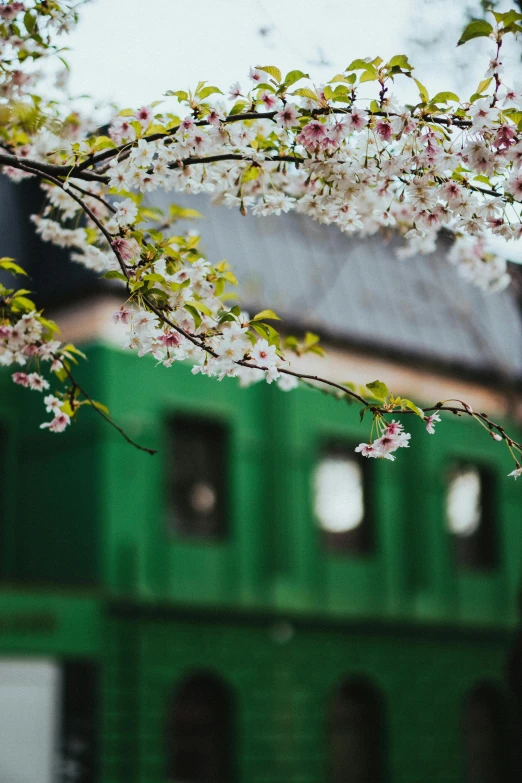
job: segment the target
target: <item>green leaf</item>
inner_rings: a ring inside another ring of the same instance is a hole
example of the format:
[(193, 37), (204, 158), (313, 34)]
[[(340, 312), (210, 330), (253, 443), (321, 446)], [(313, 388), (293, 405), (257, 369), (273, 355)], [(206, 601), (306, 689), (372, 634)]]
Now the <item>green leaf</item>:
[(276, 88), (273, 84), (266, 82), (259, 82), (261, 83), (256, 83), (256, 84), (253, 88), (254, 90), (259, 91), (269, 91), (275, 94), (276, 92)]
[(201, 325), (202, 319), (197, 309), (189, 304), (185, 304), (184, 307), (189, 312), (193, 319), (197, 329)]
[(462, 45), (468, 41), (478, 37), (488, 37), (493, 30), (492, 25), (484, 20), (474, 20), (467, 25), (462, 34), (456, 46)]
[(251, 318), (251, 322), (255, 321), (271, 319), (272, 320), (281, 320), (272, 310), (263, 310), (256, 314), (252, 320)]
[(491, 83), (492, 82), (492, 78), (488, 78), (490, 79), (485, 79), (480, 82), (477, 88), (477, 93), (480, 94), (486, 91)]
[(202, 100), (206, 98), (215, 93), (223, 94), (221, 90), (217, 87), (213, 86), (208, 86), (199, 91), (198, 96)]
[(320, 340), (319, 336), (314, 333), (310, 332), (306, 332), (304, 340), (304, 346), (308, 349), (316, 345)]
[(233, 285), (238, 285), (238, 281), (236, 277), (233, 272), (229, 271), (227, 271), (223, 273), (222, 277), (227, 281)]
[(396, 55), (388, 62), (387, 67), (389, 69), (396, 67), (400, 68), (400, 69), (409, 71), (413, 70), (413, 66), (411, 66), (406, 55)]
[(286, 76), (284, 82), (288, 86), (290, 86), (299, 80), (303, 78), (310, 78), (309, 75), (299, 70), (291, 70)]
[(256, 66), (257, 69), (267, 73), (275, 79), (280, 84), (282, 77), (281, 71), (277, 67), (273, 66)]
[(504, 110), (504, 114), (508, 116), (510, 120), (518, 126), (522, 119), (522, 111), (517, 110), (513, 109)]
[(512, 33), (517, 34), (515, 33), (522, 32), (522, 26), (519, 24), (512, 23), (508, 25), (504, 25), (503, 32), (508, 32)]
[(362, 70), (375, 69), (371, 62), (368, 62), (364, 60), (359, 58), (354, 60), (346, 69), (348, 71), (358, 70)]
[(404, 407), (409, 409), (413, 411), (417, 415), (421, 418), (424, 418), (424, 411), (418, 407), (415, 403), (408, 399), (400, 399), (400, 404)]
[(260, 166), (256, 165), (251, 165), (246, 168), (241, 177), (241, 182), (245, 183), (256, 180), (259, 176), (261, 172)]
[(374, 71), (368, 70), (361, 74), (359, 81), (361, 83), (378, 80), (377, 79), (377, 73)]
[(47, 319), (41, 316), (38, 316), (37, 319), (44, 327), (54, 334), (60, 334), (60, 329), (56, 323), (50, 319)]
[(142, 220), (157, 220), (163, 217), (164, 213), (160, 208), (156, 207), (147, 206), (145, 207), (140, 207), (138, 211), (139, 219)]
[(37, 17), (32, 15), (28, 10), (24, 16), (24, 24), (28, 33), (31, 35), (33, 32), (37, 21)]
[(171, 218), (176, 219), (192, 219), (201, 218), (202, 214), (198, 211), (194, 209), (190, 208), (182, 207), (172, 203), (169, 207), (169, 214)]
[(378, 380), (371, 383), (366, 384), (366, 388), (372, 393), (375, 398), (384, 401), (388, 396), (389, 392), (387, 386), (382, 382)]
[(116, 270), (110, 270), (102, 275), (103, 278), (108, 279), (117, 279), (125, 281), (127, 279), (124, 274)]
[(326, 100), (333, 100), (335, 96), (334, 90), (329, 86), (328, 85), (324, 87), (323, 92), (324, 96)]
[(154, 287), (147, 290), (147, 296), (151, 297), (152, 296), (157, 298), (166, 300), (168, 297), (168, 293), (161, 289)]
[(239, 114), (241, 114), (248, 105), (247, 101), (239, 100), (241, 101), (237, 101), (231, 109), (229, 114), (232, 116)]
[(270, 345), (275, 345), (279, 349), (280, 336), (278, 332), (270, 325), (265, 323), (257, 322), (251, 322), (250, 324), (251, 328), (255, 330), (260, 336), (264, 338), (268, 341)]
[(12, 308), (13, 312), (26, 312), (28, 313), (36, 309), (34, 302), (30, 300), (23, 296), (19, 296), (13, 299)]
[[(177, 97), (179, 102), (188, 100), (188, 93), (185, 91), (175, 91), (169, 90), (163, 95), (168, 96), (170, 96)], [(130, 113), (133, 114), (133, 112)], [(121, 116), (121, 111), (120, 114)]]
[(24, 269), (14, 262), (14, 259), (6, 257), (2, 257), (4, 258), (0, 258), (0, 268), (4, 269), (14, 274), (28, 276)]
[(69, 400), (65, 400), (61, 405), (60, 407), (61, 411), (72, 418), (74, 417), (74, 411)]
[(86, 355), (75, 346), (71, 343), (70, 343), (66, 345), (61, 349), (61, 352), (66, 353), (74, 354), (79, 356), (85, 360), (87, 359)]
[(84, 401), (83, 401), (82, 405), (83, 404), (89, 405), (94, 407), (108, 416), (110, 415), (108, 407), (102, 403), (99, 402), (95, 400), (89, 399)]
[(516, 11), (513, 10), (503, 13), (492, 11), (493, 14), (498, 24), (502, 23), (506, 27), (510, 25), (514, 22), (522, 20), (522, 14)]
[(293, 95), (297, 95), (317, 102), (319, 99), (315, 92), (308, 88), (299, 88), (292, 93)]
[[(349, 99), (350, 94), (350, 90), (348, 86), (343, 84), (339, 84), (332, 92), (332, 96), (331, 100), (339, 102), (344, 102), (346, 103)], [(330, 90), (332, 89), (326, 86), (325, 91)], [(355, 79), (356, 78), (354, 73), (353, 75)]]
[(57, 377), (59, 381), (63, 383), (67, 379), (68, 375), (67, 376), (66, 366), (69, 370), (69, 366), (67, 362), (63, 362), (64, 366), (54, 372), (55, 376)]
[(416, 83), (419, 90), (419, 94), (422, 102), (424, 103), (428, 103), (429, 101), (429, 96), (428, 92), (426, 88), (420, 81), (415, 78), (414, 79), (415, 83)]
[(191, 301), (186, 303), (205, 315), (212, 316), (212, 312), (207, 305), (199, 301)]
[(164, 276), (158, 273), (149, 273), (145, 275), (144, 275), (143, 279), (146, 281), (159, 282), (163, 283), (166, 282)]
[(260, 336), (269, 342), (270, 334), (268, 330), (268, 325), (263, 323), (255, 323), (251, 322), (250, 327)]
[(114, 148), (116, 145), (114, 141), (110, 137), (101, 135), (97, 137), (93, 140), (92, 147), (92, 151), (100, 151), (104, 149), (110, 148)]
[(445, 92), (440, 92), (435, 95), (430, 101), (430, 103), (441, 103), (456, 102), (460, 102), (459, 97), (455, 93), (451, 92), (443, 91)]

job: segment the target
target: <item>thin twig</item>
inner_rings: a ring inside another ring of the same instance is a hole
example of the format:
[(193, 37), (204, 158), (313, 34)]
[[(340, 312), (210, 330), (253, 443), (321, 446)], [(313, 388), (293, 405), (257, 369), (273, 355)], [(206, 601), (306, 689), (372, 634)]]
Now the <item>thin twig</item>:
[(66, 373), (74, 387), (77, 388), (82, 395), (90, 404), (93, 409), (107, 422), (132, 446), (151, 455), (155, 455), (157, 450), (142, 446), (136, 442), (118, 425), (114, 421), (114, 420), (101, 409), (96, 402), (80, 385), (73, 376), (70, 370), (67, 366), (64, 358), (57, 356), (56, 358), (60, 361)]

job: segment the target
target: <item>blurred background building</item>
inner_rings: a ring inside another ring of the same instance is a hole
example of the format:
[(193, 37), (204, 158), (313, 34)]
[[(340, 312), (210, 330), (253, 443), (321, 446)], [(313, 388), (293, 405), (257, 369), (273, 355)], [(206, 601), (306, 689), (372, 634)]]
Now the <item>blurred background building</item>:
[[(360, 459), (352, 450), (369, 432), (357, 409), (308, 387), (286, 394), (263, 383), (242, 391), (234, 380), (217, 383), (177, 366), (167, 370), (117, 347), (109, 319), (120, 303), (119, 289), (66, 262), (62, 252), (40, 244), (29, 226), (28, 212), (39, 210), (38, 194), (28, 183), (15, 187), (2, 182), (0, 225), (4, 250), (29, 270), (39, 303), (52, 308), (67, 337), (79, 342), (90, 359), (80, 371), (86, 387), (133, 437), (160, 450), (154, 458), (135, 450), (90, 410), (64, 436), (39, 431), (43, 410), (40, 397), (13, 384), (7, 371), (0, 374), (1, 480), (0, 553), (0, 782), (7, 783), (496, 783), (519, 779), (516, 751), (521, 746), (516, 697), (522, 678), (516, 636), (522, 563), (520, 487), (505, 476), (512, 467), (506, 450), (467, 420), (444, 420), (433, 437), (419, 420), (408, 422), (414, 444), (393, 463)], [(522, 321), (518, 285), (490, 297), (461, 281), (440, 250), (428, 259), (397, 259), (394, 240), (357, 240), (294, 215), (271, 219), (240, 216), (197, 197), (189, 202), (206, 215), (196, 226), (212, 259), (227, 257), (240, 280), (242, 299), (254, 311), (273, 306), (289, 331), (314, 330), (328, 347), (328, 358), (303, 358), (301, 367), (331, 378), (366, 383), (381, 377), (395, 393), (410, 396), (421, 404), (452, 397), (464, 400), (521, 433)]]

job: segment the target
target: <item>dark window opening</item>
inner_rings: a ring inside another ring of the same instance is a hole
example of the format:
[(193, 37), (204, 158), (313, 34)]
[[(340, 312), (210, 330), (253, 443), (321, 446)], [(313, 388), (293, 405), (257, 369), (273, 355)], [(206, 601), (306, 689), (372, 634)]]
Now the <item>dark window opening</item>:
[(330, 783), (382, 783), (384, 779), (384, 713), (381, 697), (374, 687), (363, 680), (355, 680), (339, 686), (332, 703), (328, 718), (328, 734), (330, 757)]
[(452, 538), (455, 563), (460, 567), (472, 569), (484, 569), (493, 568), (497, 563), (498, 557), (496, 537), (495, 502), (495, 494), (494, 477), (490, 472), (476, 465), (470, 464), (461, 464), (453, 467), (449, 474), (446, 493), (446, 518), (447, 526)]
[(168, 724), (167, 746), (168, 762), (167, 778), (169, 782), (184, 783), (234, 783), (233, 758), (233, 702), (230, 690), (219, 678), (209, 674), (199, 674), (191, 677), (184, 681), (176, 693)]
[(197, 418), (176, 417), (170, 422), (169, 429), (168, 494), (169, 504), (169, 526), (171, 530), (188, 537), (213, 538), (223, 537), (227, 531), (228, 447), (228, 435), (226, 427), (215, 421)]
[(99, 669), (96, 664), (86, 661), (65, 661), (62, 666), (61, 691), (61, 719), (60, 742), (57, 776), (59, 783), (97, 783), (99, 777), (97, 740), (99, 735), (99, 706), (100, 692)]
[(465, 783), (502, 783), (511, 779), (509, 772), (509, 754), (510, 740), (506, 719), (507, 712), (504, 700), (496, 688), (491, 685), (480, 685), (466, 699), (463, 718), (465, 777)]
[(329, 442), (321, 450), (313, 472), (312, 480), (313, 508), (316, 523), (319, 528), (323, 543), (327, 550), (352, 554), (367, 554), (373, 550), (373, 527), (370, 486), (371, 476), (371, 467), (358, 458), (350, 445), (342, 442)]

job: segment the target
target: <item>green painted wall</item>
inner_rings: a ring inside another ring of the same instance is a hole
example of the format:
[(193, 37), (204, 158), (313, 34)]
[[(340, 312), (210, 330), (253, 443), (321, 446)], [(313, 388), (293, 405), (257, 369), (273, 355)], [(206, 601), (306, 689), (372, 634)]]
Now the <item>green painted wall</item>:
[[(463, 420), (442, 421), (433, 437), (413, 415), (407, 422), (413, 446), (401, 451), (396, 462), (370, 461), (375, 527), (375, 549), (367, 556), (332, 555), (323, 548), (312, 514), (311, 476), (322, 443), (331, 435), (352, 444), (368, 438), (367, 422), (359, 423), (358, 410), (307, 388), (287, 393), (262, 383), (242, 391), (235, 381), (216, 382), (190, 373), (187, 367), (157, 368), (152, 361), (99, 345), (88, 349), (89, 363), (78, 371), (94, 397), (107, 403), (115, 419), (139, 442), (159, 449), (154, 458), (131, 447), (90, 409), (85, 411), (67, 433), (59, 436), (39, 430), (44, 408), (34, 392), (15, 388), (24, 419), (9, 417), (7, 424), (11, 492), (7, 493), (0, 562), (5, 579), (99, 586), (108, 594), (140, 600), (166, 600), (197, 605), (247, 606), (348, 616), (388, 617), (513, 625), (516, 620), (517, 595), (522, 567), (520, 486), (505, 476), (512, 466), (505, 447), (490, 440), (480, 427)], [(229, 429), (229, 535), (222, 541), (189, 540), (167, 529), (167, 420), (173, 413), (201, 414), (224, 423)], [(456, 569), (444, 520), (444, 497), (447, 469), (459, 458), (486, 465), (495, 472), (499, 562), (494, 570), (471, 573)]]
[[(0, 538), (0, 655), (87, 656), (101, 662), (103, 675), (102, 724), (103, 783), (164, 783), (166, 706), (177, 682), (197, 668), (218, 672), (232, 686), (237, 699), (237, 783), (327, 783), (325, 713), (334, 687), (345, 677), (364, 674), (383, 692), (387, 710), (388, 783), (451, 783), (462, 779), (460, 716), (462, 699), (477, 682), (501, 682), (516, 617), (521, 568), (521, 487), (505, 477), (511, 464), (502, 447), (464, 420), (445, 421), (431, 437), (413, 416), (407, 421), (414, 445), (401, 451), (396, 463), (371, 462), (376, 546), (368, 556), (330, 554), (322, 547), (312, 514), (311, 476), (322, 443), (332, 435), (349, 443), (367, 439), (368, 426), (359, 422), (358, 410), (304, 388), (288, 394), (263, 384), (241, 391), (233, 380), (218, 383), (190, 373), (186, 367), (156, 368), (154, 362), (99, 345), (88, 348), (89, 362), (78, 374), (95, 398), (107, 403), (116, 421), (141, 443), (158, 448), (156, 457), (136, 451), (89, 409), (64, 436), (38, 430), (44, 409), (36, 393), (14, 388), (7, 374), (0, 376), (0, 417), (6, 433)], [(229, 493), (232, 501), (228, 537), (220, 542), (187, 541), (166, 528), (167, 418), (182, 412), (215, 418), (228, 426), (230, 434)], [(448, 466), (461, 459), (487, 464), (497, 474), (499, 563), (493, 571), (470, 573), (456, 568), (444, 522), (444, 491)], [(289, 621), (295, 633), (285, 644), (277, 640), (277, 625)]]
[(98, 600), (88, 595), (53, 592), (43, 590), (29, 589), (22, 590), (3, 587), (0, 591), (0, 656), (36, 655), (54, 657), (88, 657), (101, 658), (104, 642), (104, 615)]
[[(293, 623), (293, 638), (283, 644), (276, 641), (276, 629), (272, 621), (244, 622), (195, 615), (190, 621), (158, 619), (152, 613), (148, 620), (120, 620), (115, 627), (120, 639), (127, 639), (126, 653), (112, 674), (119, 686), (112, 693), (115, 708), (111, 711), (104, 783), (165, 783), (167, 715), (175, 690), (184, 677), (200, 670), (218, 673), (232, 690), (235, 702), (237, 783), (328, 783), (326, 718), (331, 697), (342, 680), (355, 676), (368, 678), (380, 691), (385, 703), (387, 783), (453, 783), (462, 779), (461, 715), (464, 697), (478, 682), (500, 682), (507, 640), (503, 635), (463, 634), (454, 629), (432, 633), (414, 633), (391, 626)], [(130, 688), (134, 690), (140, 718), (132, 724), (117, 706)]]
[[(93, 415), (82, 417), (62, 438), (39, 428), (40, 423), (51, 418), (45, 411), (42, 394), (14, 386), (9, 373), (3, 372), (0, 376), (0, 398), (10, 402), (3, 417), (0, 404), (0, 422), (7, 433), (8, 441), (3, 454), (10, 472), (3, 489), (7, 496), (5, 511), (0, 521), (0, 575), (4, 581), (19, 583), (68, 584), (79, 586), (92, 586), (100, 582), (100, 538), (101, 532), (99, 467), (102, 440), (100, 422)], [(95, 367), (88, 367), (89, 386), (95, 397), (100, 376)]]
[[(353, 616), (409, 618), (421, 621), (461, 619), (471, 623), (512, 624), (516, 619), (516, 599), (521, 570), (521, 488), (505, 476), (512, 466), (506, 448), (490, 440), (481, 428), (466, 420), (443, 421), (434, 437), (413, 416), (408, 421), (414, 445), (400, 452), (396, 463), (371, 461), (375, 525), (375, 551), (369, 556), (349, 557), (327, 553), (321, 545), (312, 514), (311, 475), (322, 441), (332, 434), (354, 444), (368, 437), (368, 424), (359, 422), (358, 410), (305, 388), (286, 394), (262, 383), (243, 391), (234, 381), (217, 382), (189, 373), (186, 367), (164, 369), (125, 353), (98, 348), (89, 355), (103, 381), (99, 392), (117, 418), (140, 442), (160, 449), (154, 458), (132, 449), (110, 428), (103, 428), (99, 462), (104, 543), (102, 569), (106, 586), (114, 593), (142, 599), (225, 605), (255, 606)], [(186, 541), (166, 529), (166, 420), (173, 412), (201, 413), (226, 423), (230, 429), (230, 536), (223, 542)], [(488, 464), (497, 476), (498, 500), (499, 565), (492, 572), (469, 574), (455, 568), (444, 520), (444, 492), (447, 469), (458, 458)]]

